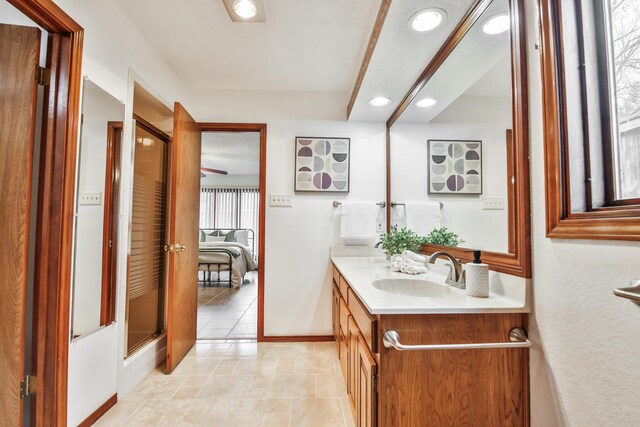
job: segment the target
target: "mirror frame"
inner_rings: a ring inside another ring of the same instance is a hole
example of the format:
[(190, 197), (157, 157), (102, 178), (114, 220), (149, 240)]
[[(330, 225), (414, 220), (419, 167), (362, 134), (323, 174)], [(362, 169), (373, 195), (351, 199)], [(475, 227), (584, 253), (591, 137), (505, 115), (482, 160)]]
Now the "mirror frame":
[[(528, 99), (525, 25), (523, 0), (509, 0), (511, 27), (512, 84), (514, 156), (516, 160), (513, 170), (515, 182), (514, 195), (514, 203), (510, 207), (509, 217), (514, 223), (508, 225), (510, 253), (483, 251), (483, 259), (489, 266), (491, 270), (531, 279), (531, 229), (530, 204)], [(391, 172), (390, 168), (391, 150), (390, 130), (393, 125), (404, 111), (413, 101), (422, 89), (482, 15), (493, 0), (477, 0), (470, 8), (386, 122), (387, 224), (387, 232), (391, 228)], [(440, 250), (445, 250), (464, 262), (472, 261), (472, 257), (468, 252), (471, 248), (452, 247), (428, 244), (422, 246), (420, 253), (430, 254)]]

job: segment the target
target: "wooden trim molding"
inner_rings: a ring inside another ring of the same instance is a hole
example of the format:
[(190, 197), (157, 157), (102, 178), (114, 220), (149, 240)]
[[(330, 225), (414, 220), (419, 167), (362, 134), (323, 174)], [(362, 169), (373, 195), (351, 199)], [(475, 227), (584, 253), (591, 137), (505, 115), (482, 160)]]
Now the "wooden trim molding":
[[(503, 253), (483, 251), (483, 259), (492, 270), (526, 278), (531, 278), (531, 235), (529, 163), (528, 84), (526, 54), (525, 25), (523, 0), (510, 0), (511, 20), (511, 40), (513, 111), (513, 129), (511, 133), (514, 159), (513, 172), (514, 181), (513, 190), (514, 204), (509, 207), (511, 219), (515, 224), (508, 226), (509, 238), (509, 252)], [(491, 2), (486, 0), (477, 0), (465, 15), (454, 31), (428, 65), (397, 108), (387, 121), (387, 218), (390, 225), (390, 147), (391, 141), (390, 130), (393, 125), (467, 33), (474, 25)], [(420, 251), (426, 255), (443, 249), (466, 262), (471, 261), (472, 257), (466, 248), (455, 248), (436, 245), (424, 245)]]
[(57, 5), (51, 0), (8, 0), (12, 5), (48, 32), (47, 67), (50, 71), (50, 83), (45, 87), (43, 103), (44, 108), (42, 129), (36, 233), (36, 252), (34, 282), (32, 361), (31, 373), (37, 377), (38, 388), (31, 401), (31, 422), (35, 425), (67, 425), (67, 397), (70, 299), (75, 193), (77, 142), (80, 119), (80, 96), (83, 29)]
[(374, 26), (358, 73), (347, 107), (347, 120), (350, 116), (352, 111), (363, 81), (370, 63), (387, 16), (392, 0), (382, 0)]
[(77, 426), (79, 427), (89, 427), (96, 423), (103, 415), (107, 413), (109, 409), (113, 407), (117, 402), (117, 394), (114, 394), (91, 414)]
[(265, 229), (266, 207), (266, 185), (267, 133), (267, 124), (261, 123), (223, 123), (201, 122), (199, 125), (202, 132), (211, 131), (238, 132), (259, 132), (260, 136), (260, 160), (259, 183), (259, 214), (258, 253), (258, 307), (257, 330), (257, 338), (258, 342), (266, 341), (264, 334), (264, 290), (265, 284), (264, 280), (265, 276)]
[(334, 335), (302, 335), (300, 336), (269, 336), (263, 337), (263, 342), (330, 342), (335, 341)]
[(605, 207), (586, 212), (572, 212), (570, 202), (567, 151), (568, 141), (567, 118), (566, 110), (567, 106), (564, 81), (561, 12), (561, 2), (557, 0), (538, 0), (540, 20), (540, 49), (542, 84), (545, 169), (546, 213), (546, 234), (548, 238), (618, 240), (640, 241), (640, 206), (635, 205)]

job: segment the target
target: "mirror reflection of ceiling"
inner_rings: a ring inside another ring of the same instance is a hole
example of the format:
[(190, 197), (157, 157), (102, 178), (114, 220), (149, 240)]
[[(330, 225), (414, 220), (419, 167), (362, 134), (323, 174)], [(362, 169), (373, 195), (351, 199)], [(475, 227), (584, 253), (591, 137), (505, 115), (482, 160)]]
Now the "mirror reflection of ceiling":
[(149, 91), (136, 81), (134, 84), (134, 92), (133, 113), (142, 118), (167, 134), (172, 136), (173, 130), (173, 122), (174, 116), (173, 111), (157, 98)]
[[(366, 121), (385, 122), (457, 25), (472, 4), (472, 0), (397, 0), (392, 2), (366, 73), (351, 113), (348, 120), (357, 121)], [(445, 10), (446, 18), (436, 29), (423, 33), (417, 33), (410, 29), (409, 20), (415, 13), (430, 8)], [(373, 107), (368, 102), (372, 97), (383, 96), (391, 99), (390, 103), (383, 107)]]
[[(482, 28), (488, 20), (497, 15), (508, 12), (508, 0), (494, 0), (464, 37), (399, 118), (397, 123), (415, 123), (448, 122), (456, 121), (455, 117), (447, 114), (447, 109), (474, 97), (477, 101), (480, 97), (503, 98), (507, 103), (511, 103), (511, 64), (509, 31), (496, 34), (486, 34)], [(468, 115), (456, 118), (458, 122), (471, 122), (482, 119), (482, 112), (478, 110), (477, 115)], [(424, 108), (417, 107), (416, 102), (427, 97), (436, 101), (434, 105)]]
[(222, 185), (227, 184), (236, 186), (249, 185), (257, 185), (259, 176), (260, 138), (259, 132), (202, 132), (201, 166), (219, 170), (227, 171), (229, 175), (221, 175), (204, 171), (206, 177), (202, 177), (201, 185)]

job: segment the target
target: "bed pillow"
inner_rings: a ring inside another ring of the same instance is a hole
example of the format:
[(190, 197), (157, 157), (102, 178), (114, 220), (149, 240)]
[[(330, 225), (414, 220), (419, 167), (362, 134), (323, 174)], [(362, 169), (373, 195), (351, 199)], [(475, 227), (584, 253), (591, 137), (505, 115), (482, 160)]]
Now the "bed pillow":
[(224, 242), (225, 240), (225, 236), (215, 236), (207, 235), (206, 238), (205, 242)]
[(216, 230), (208, 234), (210, 236), (226, 236), (226, 233), (222, 231), (218, 230)]
[(225, 239), (226, 242), (235, 242), (235, 235), (236, 231), (235, 230), (231, 230), (233, 231), (230, 231), (226, 234)]
[(245, 246), (249, 246), (248, 241), (248, 230), (239, 230), (235, 232), (235, 242), (236, 242)]
[(200, 242), (205, 242), (206, 240), (206, 233), (204, 231), (200, 230)]

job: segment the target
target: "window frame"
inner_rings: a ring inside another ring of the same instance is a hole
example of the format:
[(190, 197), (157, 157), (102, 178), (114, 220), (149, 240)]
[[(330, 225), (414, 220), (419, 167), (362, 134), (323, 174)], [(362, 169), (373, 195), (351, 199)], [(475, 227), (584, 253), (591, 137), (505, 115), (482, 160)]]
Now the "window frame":
[[(640, 241), (640, 204), (628, 204), (636, 200), (614, 202), (610, 194), (605, 196), (608, 206), (590, 209), (584, 212), (571, 212), (568, 152), (567, 106), (565, 94), (565, 81), (562, 39), (561, 0), (538, 0), (540, 15), (540, 51), (542, 82), (543, 117), (545, 156), (546, 224), (546, 235), (550, 238), (619, 240)], [(610, 170), (605, 170), (605, 175), (612, 179), (612, 163), (611, 158), (603, 160)], [(610, 183), (605, 183), (610, 192), (613, 188)], [(609, 142), (610, 151), (614, 147)], [(610, 102), (607, 96), (606, 103)]]

